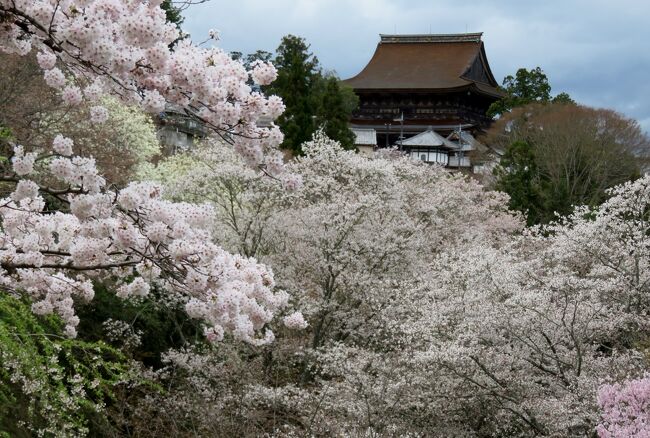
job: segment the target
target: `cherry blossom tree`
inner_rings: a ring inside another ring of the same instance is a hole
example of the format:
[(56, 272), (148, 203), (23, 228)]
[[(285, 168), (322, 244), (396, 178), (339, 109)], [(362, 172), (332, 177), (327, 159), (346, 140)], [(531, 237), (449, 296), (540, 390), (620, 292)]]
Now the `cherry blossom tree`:
[(434, 394), (443, 394), (451, 387), (457, 402), (439, 406), (442, 416), (461, 418), (475, 430), (497, 435), (530, 434), (588, 435), (593, 433), (598, 419), (596, 391), (602, 380), (639, 374), (644, 367), (643, 355), (637, 346), (647, 329), (648, 283), (647, 207), (650, 200), (647, 177), (620, 186), (610, 192), (611, 198), (598, 209), (578, 208), (572, 216), (547, 227), (530, 229), (501, 249), (480, 244), (452, 249), (437, 260), (438, 267), (449, 267), (429, 283), (436, 302), (424, 327), (436, 334), (426, 352), (419, 357), (423, 364), (436, 364), (437, 370), (431, 376), (446, 382)]
[[(231, 378), (239, 384), (222, 391), (240, 399), (237, 418), (257, 433), (273, 431), (320, 434), (367, 433), (390, 434), (427, 433), (439, 436), (466, 436), (593, 435), (600, 417), (597, 394), (602, 381), (621, 381), (641, 374), (647, 366), (640, 345), (647, 341), (648, 277), (647, 213), (650, 196), (648, 177), (612, 190), (609, 199), (601, 208), (578, 207), (573, 215), (544, 227), (523, 228), (522, 219), (506, 211), (507, 196), (486, 190), (471, 180), (385, 153), (369, 159), (340, 149), (335, 143), (319, 135), (304, 147), (306, 155), (287, 166), (305, 182), (300, 190), (286, 193), (253, 173), (243, 174), (244, 161), (206, 148), (195, 158), (177, 157), (161, 165), (159, 177), (176, 198), (207, 199), (217, 211), (215, 225), (229, 250), (248, 248), (254, 256), (274, 267), (277, 283), (291, 294), (293, 304), (305, 313), (306, 330), (283, 336), (272, 349), (253, 355), (247, 350), (245, 371), (229, 368)], [(214, 418), (234, 415), (232, 408), (224, 407)], [(274, 418), (273, 422), (248, 422), (252, 419)], [(209, 404), (218, 405), (215, 393)]]
[[(171, 200), (198, 203), (209, 202), (215, 210), (214, 237), (218, 244), (230, 251), (242, 254), (248, 257), (261, 257), (271, 251), (273, 233), (269, 229), (269, 220), (281, 206), (284, 189), (277, 181), (268, 178), (245, 163), (243, 158), (222, 141), (208, 138), (186, 153), (168, 157), (155, 165), (144, 166), (141, 178), (160, 182), (165, 188), (166, 197)], [(300, 178), (299, 174), (293, 173), (290, 181)]]
[(600, 437), (605, 438), (642, 437), (650, 435), (650, 379), (646, 374), (644, 378), (627, 381), (622, 384), (604, 385), (599, 388), (598, 395), (598, 403), (603, 411), (602, 420), (598, 427), (598, 433)]
[[(261, 61), (247, 68), (216, 47), (204, 48), (179, 39), (178, 29), (166, 22), (159, 2), (122, 0), (0, 0), (0, 50), (23, 56), (34, 51), (45, 81), (68, 106), (87, 104), (91, 123), (106, 123), (110, 110), (101, 104), (106, 94), (154, 113), (170, 101), (212, 129), (214, 136), (190, 155), (174, 157), (141, 173), (145, 177), (118, 190), (107, 183), (92, 157), (81, 154), (75, 140), (59, 131), (34, 144), (11, 143), (11, 155), (0, 164), (0, 181), (11, 188), (0, 202), (0, 285), (4, 292), (28, 297), (35, 315), (59, 314), (67, 336), (74, 337), (80, 320), (74, 311), (79, 302), (92, 300), (97, 283), (109, 284), (117, 297), (137, 301), (155, 292), (203, 323), (207, 342), (223, 341), (216, 349), (200, 343), (165, 352), (159, 370), (133, 365), (133, 373), (166, 389), (125, 400), (124, 422), (133, 421), (136, 434), (210, 434), (237, 435), (303, 435), (572, 436), (644, 434), (647, 423), (647, 361), (642, 352), (650, 309), (649, 229), (650, 175), (614, 188), (599, 208), (576, 207), (573, 214), (544, 227), (525, 228), (521, 217), (507, 210), (508, 196), (487, 190), (469, 178), (407, 159), (394, 151), (367, 158), (348, 151), (319, 133), (303, 147), (305, 155), (285, 165), (276, 147), (283, 138), (276, 126), (258, 127), (261, 117), (275, 119), (283, 110), (282, 100), (253, 92), (247, 81), (266, 84), (276, 76), (272, 66)], [(138, 335), (123, 321), (109, 321), (107, 326), (136, 342)]]
[[(175, 204), (163, 199), (161, 186), (145, 182), (132, 183), (119, 192), (110, 188), (97, 170), (94, 158), (75, 155), (74, 141), (62, 135), (55, 135), (51, 142), (29, 150), (15, 143), (10, 163), (2, 169), (2, 181), (15, 184), (15, 190), (0, 202), (2, 229), (0, 236), (0, 282), (5, 290), (24, 293), (31, 297), (35, 314), (58, 314), (66, 321), (65, 333), (72, 338), (76, 333), (75, 300), (87, 301), (93, 298), (93, 280), (116, 281), (117, 295), (124, 298), (146, 296), (152, 287), (161, 287), (185, 301), (188, 314), (205, 322), (209, 341), (221, 340), (225, 332), (250, 343), (266, 343), (273, 340), (272, 331), (259, 332), (287, 302), (286, 293), (273, 293), (274, 282), (271, 270), (251, 259), (231, 255), (211, 241), (212, 210), (208, 205)], [(277, 176), (283, 172), (281, 157), (275, 147), (283, 138), (277, 127), (260, 128), (256, 124), (261, 116), (276, 118), (284, 109), (281, 99), (254, 93), (246, 83), (250, 76), (256, 83), (267, 84), (275, 78), (275, 69), (268, 63), (256, 63), (250, 72), (217, 47), (201, 48), (184, 39), (170, 50), (168, 46), (179, 38), (178, 29), (167, 23), (159, 1), (97, 1), (3, 0), (0, 4), (0, 51), (22, 55), (35, 51), (46, 83), (58, 91), (67, 106), (91, 101), (90, 118), (94, 124), (107, 121), (109, 112), (99, 101), (107, 93), (152, 112), (162, 111), (166, 102), (180, 105), (232, 145), (249, 163)]]
[[(304, 179), (303, 187), (296, 191), (282, 191), (253, 174), (245, 175), (241, 159), (214, 152), (214, 147), (194, 151), (195, 157), (174, 157), (159, 166), (156, 179), (163, 180), (171, 195), (183, 199), (208, 199), (217, 212), (218, 237), (227, 236), (228, 249), (249, 248), (254, 256), (274, 267), (278, 284), (292, 295), (292, 304), (303, 312), (308, 326), (298, 334), (285, 336), (257, 362), (246, 352), (250, 367), (235, 381), (249, 380), (249, 388), (240, 388), (248, 418), (266, 417), (271, 410), (299, 421), (299, 430), (334, 434), (352, 430), (385, 432), (394, 425), (404, 431), (407, 423), (416, 416), (404, 399), (421, 398), (418, 387), (422, 374), (409, 355), (425, 348), (428, 337), (415, 331), (413, 324), (427, 312), (426, 289), (432, 260), (446, 248), (483, 240), (500, 246), (522, 228), (521, 219), (506, 212), (504, 195), (487, 191), (471, 180), (397, 156), (382, 154), (370, 159), (345, 150), (319, 133), (303, 147), (306, 155), (288, 165), (288, 170)], [(256, 377), (251, 379), (251, 369), (257, 369)], [(275, 375), (291, 376), (278, 380)]]

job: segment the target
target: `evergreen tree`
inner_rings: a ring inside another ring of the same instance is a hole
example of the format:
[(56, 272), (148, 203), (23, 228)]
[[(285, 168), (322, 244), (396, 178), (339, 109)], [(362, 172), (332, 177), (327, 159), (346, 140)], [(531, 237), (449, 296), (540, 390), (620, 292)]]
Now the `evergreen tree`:
[(350, 103), (346, 102), (346, 96), (348, 101), (352, 99), (348, 96), (351, 91), (353, 103), (356, 100), (355, 108), (358, 103), (358, 97), (350, 90), (346, 90), (337, 77), (332, 75), (323, 79), (324, 85), (320, 102), (319, 114), (317, 120), (329, 138), (339, 141), (344, 149), (354, 149), (354, 134), (349, 128)]
[(170, 46), (171, 49), (180, 41), (190, 36), (186, 34), (182, 31), (181, 26), (184, 22), (184, 18), (182, 14), (182, 8), (175, 6), (172, 0), (162, 0), (161, 7), (165, 12), (166, 21), (169, 23), (174, 24), (180, 32), (179, 38), (174, 41)]
[(161, 7), (165, 12), (166, 17), (166, 21), (175, 25), (180, 31), (181, 26), (184, 21), (184, 18), (181, 13), (182, 9), (173, 5), (172, 0), (163, 0)]
[(509, 205), (510, 209), (526, 213), (528, 225), (539, 223), (541, 219), (542, 201), (541, 197), (539, 175), (533, 149), (526, 141), (517, 141), (509, 146), (500, 160), (500, 165), (495, 168), (495, 175), (497, 179), (495, 189), (506, 193), (510, 196)]
[(256, 52), (247, 55), (244, 64), (249, 68), (256, 61), (260, 61), (267, 62), (272, 60), (272, 53), (262, 50), (257, 50)]
[(229, 53), (231, 54), (230, 55), (233, 60), (241, 60), (243, 63), (244, 58), (243, 53), (239, 51), (233, 51)]
[(276, 94), (282, 98), (286, 107), (284, 114), (277, 121), (285, 136), (283, 147), (297, 154), (301, 153), (301, 144), (310, 139), (316, 127), (315, 123), (317, 103), (317, 99), (313, 92), (315, 82), (319, 79), (320, 71), (318, 60), (309, 50), (309, 46), (303, 38), (291, 35), (284, 36), (277, 50), (274, 64), (278, 70), (278, 78), (265, 90), (267, 94)]
[(504, 78), (502, 90), (506, 95), (504, 98), (492, 104), (486, 114), (491, 117), (498, 116), (515, 108), (532, 103), (546, 103), (551, 102), (576, 104), (567, 93), (560, 93), (555, 98), (551, 98), (551, 88), (547, 76), (539, 66), (530, 70), (521, 67), (516, 73), (515, 76), (509, 75)]
[[(276, 121), (285, 135), (283, 148), (290, 150), (295, 154), (301, 154), (301, 144), (311, 139), (316, 129), (323, 128), (327, 136), (341, 143), (346, 149), (354, 148), (354, 134), (350, 131), (348, 124), (351, 113), (358, 105), (358, 98), (350, 88), (342, 85), (334, 73), (323, 74), (317, 58), (309, 50), (309, 46), (303, 38), (287, 34), (282, 40), (273, 62), (278, 70), (278, 78), (270, 85), (262, 89), (267, 95), (274, 94), (282, 97), (287, 111)], [(253, 54), (247, 55), (245, 63), (249, 65), (256, 60), (268, 61), (272, 56), (267, 52), (259, 50)]]
[[(248, 70), (252, 70), (252, 64), (258, 61), (268, 62), (272, 60), (272, 53), (262, 50), (258, 50), (255, 52), (244, 56), (242, 52), (238, 51), (234, 51), (230, 52), (230, 55), (233, 60), (239, 60), (244, 66)], [(247, 84), (251, 86), (255, 91), (259, 91), (263, 88), (256, 84), (255, 84), (251, 77), (247, 80)]]
[(551, 100), (552, 103), (571, 104), (575, 105), (576, 103), (570, 96), (567, 92), (563, 92), (561, 93), (560, 93)]

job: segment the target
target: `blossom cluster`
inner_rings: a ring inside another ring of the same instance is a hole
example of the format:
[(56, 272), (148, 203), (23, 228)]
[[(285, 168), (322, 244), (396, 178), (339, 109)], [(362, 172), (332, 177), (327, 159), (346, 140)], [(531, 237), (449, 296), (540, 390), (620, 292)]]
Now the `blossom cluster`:
[[(347, 435), (362, 423), (360, 436), (371, 428), (379, 436), (386, 434), (388, 425), (396, 425), (395, 436), (407, 436), (410, 427), (418, 427), (411, 436), (473, 436), (441, 430), (456, 417), (436, 414), (444, 408), (434, 400), (444, 400), (449, 405), (449, 398), (434, 392), (434, 387), (443, 385), (452, 394), (450, 380), (428, 372), (431, 366), (415, 355), (436, 332), (419, 318), (436, 314), (429, 275), (435, 278), (450, 267), (431, 267), (438, 254), (455, 245), (508, 242), (523, 226), (519, 218), (506, 211), (506, 197), (437, 167), (422, 165), (400, 155), (367, 157), (345, 150), (320, 132), (304, 146), (305, 156), (287, 164), (287, 170), (305, 180), (300, 190), (288, 191), (253, 173), (237, 154), (223, 152), (224, 144), (195, 149), (185, 156), (173, 156), (159, 164), (158, 177), (178, 200), (209, 200), (215, 209), (220, 242), (230, 250), (254, 256), (273, 267), (278, 283), (291, 294), (291, 306), (300, 309), (303, 314), (288, 314), (279, 321), (289, 335), (276, 339), (273, 363), (266, 367), (254, 367), (255, 361), (243, 357), (245, 372), (236, 375), (236, 366), (222, 365), (234, 382), (246, 382), (244, 389), (232, 385), (216, 394), (209, 423), (232, 414), (224, 411), (225, 397), (219, 395), (234, 392), (239, 418), (278, 417), (278, 425), (290, 417), (313, 426), (311, 433), (327, 436)], [(298, 377), (279, 387), (274, 379), (280, 369)], [(218, 340), (222, 333), (210, 330), (205, 336)], [(259, 429), (249, 434), (259, 435), (269, 431)], [(297, 426), (295, 436), (305, 432)], [(193, 369), (192, 376), (202, 371)]]
[(602, 420), (597, 429), (600, 438), (621, 438), (650, 436), (650, 376), (647, 375), (643, 378), (628, 381), (621, 384), (607, 384), (600, 387), (598, 393), (598, 402), (602, 410)]
[(294, 329), (302, 330), (307, 328), (308, 324), (305, 320), (301, 312), (296, 312), (286, 316), (283, 320), (284, 324), (287, 328)]
[[(65, 333), (74, 338), (79, 320), (74, 311), (74, 301), (91, 301), (94, 295), (92, 279), (111, 279), (117, 282), (117, 296), (124, 299), (146, 297), (154, 286), (183, 297), (189, 315), (207, 323), (206, 336), (211, 340), (221, 339), (225, 333), (230, 333), (238, 339), (257, 344), (272, 342), (274, 334), (268, 330), (260, 337), (257, 333), (287, 304), (288, 296), (283, 292), (273, 293), (274, 281), (272, 272), (254, 260), (228, 253), (212, 241), (213, 210), (210, 206), (171, 202), (163, 199), (163, 189), (155, 183), (135, 182), (117, 193), (107, 189), (92, 160), (73, 155), (73, 141), (58, 135), (53, 142), (51, 151), (38, 156), (34, 153), (26, 154), (20, 146), (15, 146), (13, 168), (16, 175), (36, 177), (35, 166), (40, 168), (68, 189), (55, 190), (21, 178), (8, 198), (0, 200), (0, 217), (3, 227), (0, 237), (0, 285), (7, 289), (25, 291), (32, 299), (34, 312), (38, 314), (58, 314), (66, 322)], [(44, 194), (54, 195), (69, 206), (69, 212), (59, 211), (47, 215)]]
[[(250, 77), (256, 84), (267, 85), (278, 75), (272, 63), (256, 62), (248, 72), (243, 64), (232, 59), (229, 54), (216, 47), (203, 48), (195, 45), (188, 39), (179, 40), (179, 30), (166, 20), (160, 0), (139, 1), (131, 0), (0, 0), (0, 12), (3, 17), (3, 25), (0, 29), (0, 51), (25, 55), (34, 49), (47, 84), (60, 90), (64, 103), (75, 105), (86, 99), (94, 102), (101, 93), (114, 93), (128, 103), (138, 103), (144, 110), (155, 113), (163, 111), (167, 102), (187, 109), (212, 129), (228, 136), (254, 165), (264, 165), (266, 156), (283, 140), (276, 126), (261, 128), (256, 125), (261, 117), (277, 118), (284, 109), (280, 99), (253, 92), (247, 82)], [(107, 120), (107, 111), (98, 105), (91, 109), (91, 118), (96, 124)]]
[[(161, 186), (149, 183), (132, 183), (119, 192), (108, 187), (93, 158), (74, 154), (74, 140), (57, 134), (49, 146), (26, 151), (21, 145), (15, 145), (10, 167), (2, 178), (17, 183), (14, 191), (0, 202), (0, 286), (27, 293), (34, 300), (33, 311), (39, 314), (59, 314), (66, 323), (65, 332), (74, 337), (79, 321), (74, 312), (74, 302), (93, 299), (92, 280), (110, 279), (116, 283), (116, 294), (122, 298), (141, 298), (157, 287), (184, 298), (189, 315), (205, 321), (208, 340), (220, 339), (226, 333), (253, 344), (273, 341), (272, 331), (259, 332), (287, 302), (286, 293), (274, 293), (273, 273), (255, 260), (232, 255), (213, 243), (211, 207), (163, 200)], [(268, 173), (289, 181), (288, 186), (296, 187), (299, 183), (284, 173), (282, 159), (275, 147), (284, 139), (277, 126), (257, 127), (260, 118), (277, 117), (284, 109), (281, 99), (254, 92), (247, 83), (250, 77), (259, 84), (268, 84), (277, 74), (270, 63), (256, 63), (250, 71), (217, 47), (202, 48), (179, 38), (179, 30), (167, 21), (160, 0), (0, 0), (0, 51), (25, 55), (34, 50), (46, 84), (58, 90), (64, 105), (75, 106), (85, 100), (90, 103), (90, 121), (97, 124), (106, 122), (110, 115), (99, 99), (109, 93), (152, 113), (163, 111), (167, 102), (179, 106), (230, 141), (252, 166), (265, 168)], [(53, 201), (57, 206), (55, 211), (49, 210)]]

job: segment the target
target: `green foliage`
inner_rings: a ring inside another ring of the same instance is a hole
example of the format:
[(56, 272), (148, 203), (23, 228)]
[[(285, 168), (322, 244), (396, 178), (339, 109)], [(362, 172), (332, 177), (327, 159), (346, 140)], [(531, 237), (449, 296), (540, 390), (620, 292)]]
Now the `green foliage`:
[(561, 93), (560, 93), (551, 100), (552, 103), (569, 104), (575, 105), (576, 103), (570, 96), (567, 92), (563, 92)]
[(351, 88), (341, 84), (339, 80), (334, 76), (330, 76), (322, 79), (324, 91), (322, 91), (319, 112), (316, 120), (323, 128), (324, 133), (330, 138), (338, 141), (344, 149), (353, 149), (355, 138), (353, 132), (349, 128), (349, 116), (351, 112), (358, 104), (358, 98)]
[(566, 92), (561, 93), (551, 100), (551, 88), (546, 75), (540, 67), (529, 70), (521, 68), (516, 72), (515, 76), (509, 75), (504, 78), (502, 90), (506, 93), (506, 97), (492, 104), (487, 111), (488, 117), (494, 117), (509, 111), (513, 108), (536, 102), (544, 103), (548, 102), (569, 103), (575, 103)]
[(278, 71), (278, 77), (265, 91), (269, 94), (276, 94), (282, 98), (287, 108), (277, 121), (285, 136), (282, 147), (288, 149), (297, 154), (301, 153), (301, 144), (309, 140), (316, 127), (315, 120), (316, 115), (315, 111), (317, 99), (313, 91), (319, 75), (320, 69), (318, 60), (309, 50), (309, 46), (303, 38), (289, 35), (283, 37), (277, 50), (274, 63)]
[(517, 141), (509, 147), (501, 158), (500, 163), (494, 170), (497, 181), (495, 188), (510, 195), (509, 208), (527, 213), (527, 220), (529, 225), (540, 222), (542, 211), (542, 196), (538, 171), (533, 150), (529, 144), (523, 141)]
[(253, 63), (257, 61), (268, 62), (272, 60), (273, 54), (269, 52), (262, 50), (257, 50), (256, 52), (247, 55), (245, 59), (244, 66), (250, 67)]
[[(273, 62), (278, 70), (278, 78), (269, 86), (264, 89), (267, 94), (276, 94), (282, 98), (286, 107), (285, 112), (277, 121), (285, 136), (282, 146), (296, 154), (302, 154), (301, 144), (310, 140), (317, 129), (321, 126), (331, 138), (340, 142), (347, 148), (352, 148), (354, 141), (353, 133), (347, 128), (351, 112), (358, 106), (358, 99), (350, 89), (341, 85), (334, 74), (324, 75), (317, 59), (309, 50), (309, 46), (303, 38), (287, 34), (282, 40), (276, 52), (276, 56)], [(258, 51), (254, 54), (247, 56), (245, 64), (257, 59), (269, 60), (268, 52)]]
[(241, 60), (243, 63), (244, 61), (244, 57), (242, 52), (238, 51), (232, 51), (231, 50), (230, 55), (233, 60)]
[[(526, 215), (528, 225), (545, 224), (557, 219), (557, 215), (566, 216), (572, 212), (575, 205), (599, 205), (607, 198), (604, 189), (615, 184), (609, 184), (603, 187), (595, 182), (591, 184), (583, 180), (582, 176), (587, 174), (589, 166), (593, 165), (590, 159), (578, 151), (573, 157), (573, 167), (567, 170), (563, 176), (558, 178), (553, 177), (545, 157), (536, 155), (535, 148), (525, 141), (516, 141), (507, 148), (498, 165), (494, 170), (496, 178), (494, 189), (507, 193), (510, 197), (509, 208), (520, 211)], [(583, 192), (577, 193), (571, 190), (584, 186)], [(627, 179), (634, 179), (637, 175), (631, 174)]]
[(127, 380), (128, 369), (125, 357), (117, 350), (101, 342), (90, 342), (61, 338), (62, 325), (57, 317), (40, 318), (32, 314), (29, 304), (2, 291), (0, 295), (0, 434), (15, 437), (30, 436), (41, 433), (47, 436), (61, 436), (84, 435), (95, 429), (104, 427), (106, 421), (103, 415), (104, 405), (111, 402), (115, 385)]
[(13, 137), (11, 130), (11, 129), (4, 127), (0, 126), (0, 140), (11, 140)]
[[(242, 52), (236, 51), (230, 52), (230, 55), (233, 60), (239, 60), (244, 66), (247, 70), (251, 70), (253, 65), (257, 61), (268, 62), (272, 61), (273, 54), (269, 52), (262, 50), (258, 50), (253, 53), (244, 56)], [(248, 78), (247, 84), (255, 88), (260, 86), (254, 84), (252, 78)]]
[(158, 291), (154, 290), (151, 297), (145, 300), (124, 300), (116, 296), (114, 292), (104, 285), (95, 285), (95, 296), (92, 303), (81, 308), (78, 313), (81, 322), (78, 328), (79, 336), (92, 341), (106, 339), (106, 330), (102, 324), (109, 320), (123, 321), (130, 326), (132, 332), (140, 335), (140, 343), (132, 346), (125, 346), (123, 340), (111, 341), (117, 347), (128, 350), (130, 356), (146, 365), (156, 368), (161, 367), (161, 353), (173, 348), (179, 348), (189, 341), (197, 341), (202, 339), (197, 322), (188, 318), (183, 309), (160, 305), (156, 300), (159, 296)]
[[(198, 323), (189, 319), (180, 307), (160, 305), (157, 291), (153, 290), (151, 298), (138, 301), (119, 299), (106, 285), (97, 285), (93, 303), (79, 308), (80, 323), (78, 339), (66, 339), (61, 336), (62, 324), (57, 317), (37, 317), (31, 311), (29, 303), (0, 292), (0, 438), (3, 432), (12, 437), (27, 437), (39, 433), (49, 436), (114, 436), (125, 423), (124, 402), (137, 404), (137, 400), (164, 391), (152, 382), (144, 379), (140, 370), (141, 365), (162, 368), (161, 354), (171, 349), (180, 348), (191, 343), (203, 345)], [(109, 334), (104, 321), (119, 321), (140, 339), (138, 343), (128, 344), (128, 336), (117, 338)]]
[(169, 45), (170, 49), (173, 49), (176, 44), (180, 41), (184, 39), (189, 37), (189, 34), (184, 33), (181, 28), (184, 21), (184, 17), (182, 15), (182, 8), (175, 6), (173, 0), (163, 0), (161, 5), (161, 9), (165, 10), (166, 21), (172, 24), (174, 24), (179, 31), (180, 35), (173, 43)]
[(244, 56), (242, 52), (236, 51), (230, 52), (230, 55), (233, 60), (240, 60), (246, 69), (250, 70), (253, 63), (257, 61), (261, 61), (266, 62), (272, 61), (273, 55), (272, 53), (262, 50), (258, 50), (253, 53)]
[(182, 16), (181, 9), (173, 5), (172, 0), (163, 0), (161, 7), (165, 12), (167, 22), (174, 24), (180, 30), (181, 26), (184, 21), (184, 17)]

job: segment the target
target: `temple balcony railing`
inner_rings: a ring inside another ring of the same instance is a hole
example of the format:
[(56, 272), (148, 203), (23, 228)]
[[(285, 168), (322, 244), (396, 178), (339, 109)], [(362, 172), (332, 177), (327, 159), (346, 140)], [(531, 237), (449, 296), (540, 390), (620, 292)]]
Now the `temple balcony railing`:
[(478, 110), (467, 109), (455, 107), (433, 107), (423, 108), (419, 107), (413, 108), (392, 108), (366, 107), (354, 111), (352, 115), (352, 120), (375, 121), (388, 121), (392, 122), (403, 114), (405, 122), (419, 122), (433, 120), (457, 120), (467, 123), (485, 126), (489, 125), (492, 120), (483, 113)]

